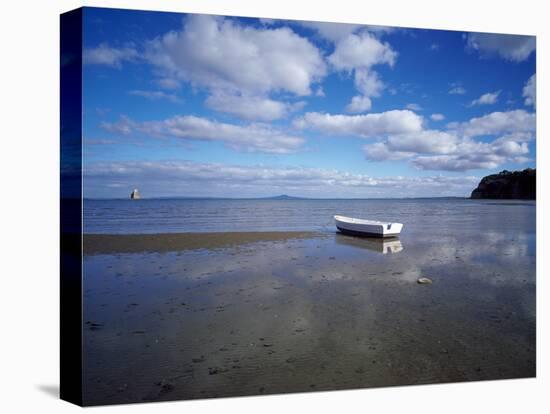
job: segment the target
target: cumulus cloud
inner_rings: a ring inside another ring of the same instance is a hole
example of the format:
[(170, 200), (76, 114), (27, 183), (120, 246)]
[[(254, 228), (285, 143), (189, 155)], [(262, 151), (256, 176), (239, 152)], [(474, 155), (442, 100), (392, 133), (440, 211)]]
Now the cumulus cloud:
[(392, 160), (399, 160), (408, 158), (412, 158), (419, 154), (445, 154), (455, 152), (460, 140), (456, 135), (442, 131), (432, 130), (423, 130), (418, 132), (390, 135), (385, 141), (372, 144), (365, 145), (364, 149), (367, 159), (375, 161)]
[(465, 136), (470, 137), (511, 133), (534, 133), (536, 128), (536, 115), (523, 110), (513, 110), (505, 112), (495, 112), (479, 117), (475, 117), (466, 122), (449, 124), (450, 128), (456, 130)]
[[(170, 90), (178, 89), (182, 83), (190, 83), (193, 87), (205, 89), (210, 96), (207, 104), (216, 111), (227, 112), (247, 120), (273, 120), (283, 117), (297, 106), (273, 100), (270, 95), (274, 93), (288, 93), (300, 96), (312, 95), (313, 86), (326, 75), (327, 70), (325, 61), (319, 49), (306, 38), (302, 37), (287, 27), (271, 27), (266, 23), (261, 27), (246, 26), (234, 19), (205, 15), (188, 15), (183, 21), (181, 30), (173, 30), (146, 42), (140, 46), (140, 54), (134, 47), (114, 48), (104, 43), (83, 53), (86, 64), (101, 64), (119, 68), (124, 61), (138, 60), (152, 64), (158, 87)], [(154, 99), (166, 98), (159, 93), (147, 95)], [(251, 107), (251, 103), (256, 103), (268, 113), (263, 113), (260, 109)], [(245, 107), (252, 109), (246, 112)]]
[(442, 114), (439, 113), (435, 113), (431, 115), (430, 118), (435, 121), (441, 121), (445, 119), (445, 116)]
[[(493, 169), (506, 162), (523, 163), (530, 160), (528, 156), (529, 151), (528, 142), (533, 139), (535, 130), (534, 115), (521, 110), (505, 112), (494, 112), (483, 117), (475, 118), (460, 124), (453, 124), (451, 129), (447, 131), (433, 130), (424, 130), (408, 133), (390, 134), (382, 141), (364, 146), (365, 154), (368, 160), (374, 161), (393, 160), (410, 160), (417, 168), (428, 170), (465, 171), (475, 169)], [(477, 136), (498, 136), (490, 142), (473, 140)]]
[(457, 136), (449, 132), (434, 130), (425, 130), (417, 132), (394, 135), (390, 135), (387, 140), (386, 144), (390, 150), (395, 150), (400, 152), (421, 153), (428, 153), (445, 154), (455, 152), (460, 141)]
[[(372, 68), (376, 65), (387, 64), (393, 67), (397, 54), (388, 43), (380, 40), (379, 35), (388, 32), (390, 28), (350, 24), (311, 22), (298, 22), (302, 26), (313, 29), (322, 37), (334, 44), (334, 51), (325, 59), (321, 51), (306, 38), (299, 35), (289, 27), (279, 25), (264, 19), (261, 27), (247, 26), (234, 19), (205, 15), (188, 15), (183, 21), (181, 29), (172, 31), (145, 42), (140, 48), (140, 53), (130, 47), (118, 49), (102, 44), (96, 48), (85, 50), (85, 61), (89, 64), (101, 64), (118, 67), (125, 61), (140, 60), (153, 66), (157, 85), (163, 89), (176, 90), (184, 83), (206, 90), (208, 94), (206, 104), (214, 110), (228, 113), (247, 120), (269, 121), (283, 118), (298, 107), (294, 104), (273, 99), (272, 94), (290, 93), (296, 96), (322, 95), (322, 88), (318, 84), (327, 74), (327, 62), (332, 70), (345, 72), (353, 76), (355, 86), (359, 94), (347, 106), (348, 111), (356, 113), (371, 110), (372, 98), (380, 96), (385, 85)], [(152, 99), (163, 98), (160, 93), (147, 95)]]
[(103, 65), (120, 68), (123, 61), (132, 61), (138, 59), (138, 53), (136, 49), (132, 47), (114, 48), (105, 43), (103, 43), (96, 47), (84, 50), (83, 55), (83, 63), (90, 65)]
[(174, 103), (178, 103), (183, 101), (176, 95), (160, 91), (136, 90), (132, 90), (128, 92), (130, 95), (142, 97), (151, 100), (167, 100)]
[(333, 114), (314, 112), (308, 112), (301, 117), (294, 120), (294, 126), (301, 129), (311, 129), (319, 131), (325, 134), (352, 136), (354, 135), (366, 138), (380, 137), (389, 134), (397, 134), (411, 132), (419, 132), (422, 128), (423, 118), (411, 111), (407, 110), (394, 110), (381, 113), (373, 113), (361, 115), (349, 115)]
[(402, 160), (413, 157), (416, 153), (402, 151), (398, 151), (394, 149), (390, 149), (386, 143), (382, 142), (376, 142), (376, 143), (365, 145), (363, 148), (367, 159), (371, 161), (395, 161)]
[(393, 66), (397, 57), (397, 52), (395, 52), (387, 42), (382, 42), (369, 32), (364, 32), (357, 34), (352, 34), (346, 37), (337, 43), (334, 52), (328, 57), (328, 61), (338, 70), (352, 71), (356, 68), (369, 68), (377, 64), (387, 64)]
[(372, 105), (371, 97), (379, 97), (384, 87), (384, 83), (379, 78), (376, 72), (367, 70), (366, 68), (356, 68), (354, 75), (354, 82), (357, 89), (362, 95), (354, 96), (346, 108), (347, 112), (358, 113), (370, 110)]
[(482, 57), (487, 57), (498, 56), (506, 60), (516, 62), (520, 62), (526, 60), (536, 48), (536, 37), (531, 36), (503, 34), (481, 33), (468, 33), (466, 36), (466, 45), (467, 49), (478, 51)]
[(347, 35), (336, 42), (333, 53), (328, 57), (328, 61), (336, 71), (353, 72), (354, 76), (354, 82), (356, 89), (362, 94), (353, 98), (347, 109), (351, 112), (363, 112), (371, 109), (371, 102), (370, 98), (379, 96), (385, 85), (379, 78), (378, 74), (371, 68), (376, 65), (385, 64), (393, 66), (397, 57), (397, 52), (395, 52), (387, 42), (383, 42), (373, 34), (366, 31), (361, 31), (360, 33)]
[(271, 121), (286, 117), (290, 113), (301, 109), (306, 105), (304, 101), (291, 103), (274, 100), (264, 96), (253, 96), (234, 94), (230, 94), (222, 92), (215, 92), (207, 98), (206, 105), (214, 110), (232, 114), (242, 119), (250, 120)]
[(527, 143), (521, 143), (509, 142), (505, 145), (493, 144), (474, 144), (476, 151), (469, 151), (466, 149), (450, 155), (420, 156), (414, 159), (413, 163), (420, 168), (426, 170), (466, 171), (476, 169), (494, 169), (505, 162), (523, 163), (531, 160), (523, 155), (528, 153)]
[(265, 124), (238, 125), (219, 122), (197, 116), (176, 116), (165, 120), (157, 121), (137, 122), (125, 117), (114, 123), (103, 123), (102, 127), (107, 131), (127, 135), (137, 132), (151, 136), (179, 138), (185, 140), (192, 140), (221, 142), (233, 149), (244, 151), (283, 154), (298, 151), (304, 142), (302, 137), (291, 135)]
[(383, 160), (384, 151), (390, 154), (406, 149), (411, 151), (407, 153), (401, 152), (411, 158), (414, 165), (424, 170), (465, 171), (475, 169), (493, 169), (507, 161), (520, 163), (529, 160), (525, 155), (529, 152), (527, 142), (503, 141), (496, 140), (490, 143), (478, 142), (457, 137), (452, 134), (448, 134), (439, 140), (434, 135), (432, 140), (418, 140), (412, 139), (401, 141), (399, 136), (382, 144), (385, 148), (375, 148), (379, 157), (373, 159), (369, 148), (365, 148), (367, 158), (375, 160)]
[(524, 101), (525, 105), (531, 105), (535, 107), (536, 107), (536, 74), (533, 74), (528, 80), (523, 88), (522, 92), (522, 96), (526, 99)]
[(93, 163), (87, 166), (85, 173), (86, 186), (93, 189), (120, 188), (133, 187), (136, 182), (140, 182), (140, 188), (150, 196), (182, 193), (188, 195), (231, 196), (239, 195), (257, 196), (290, 193), (307, 196), (322, 197), (344, 196), (349, 197), (364, 197), (380, 195), (425, 196), (446, 194), (453, 195), (467, 195), (480, 178), (475, 177), (448, 177), (442, 176), (420, 177), (405, 177), (401, 176), (375, 177), (331, 169), (292, 167), (276, 167), (261, 165), (246, 166), (170, 160), (160, 161), (128, 161)]
[(357, 95), (353, 97), (351, 101), (346, 107), (346, 111), (353, 113), (358, 113), (365, 112), (370, 110), (372, 106), (372, 102), (370, 98), (366, 96)]
[(244, 92), (252, 94), (268, 93), (272, 91), (286, 91), (302, 96), (311, 94), (311, 84), (321, 79), (326, 73), (325, 64), (319, 50), (305, 38), (299, 36), (287, 27), (275, 28), (257, 28), (241, 25), (230, 19), (205, 15), (189, 15), (181, 31), (172, 31), (147, 43), (145, 57), (164, 74), (164, 78), (172, 78), (192, 83), (197, 86), (215, 90), (224, 90)]
[(470, 104), (470, 106), (482, 105), (495, 104), (498, 100), (499, 94), (500, 96), (501, 91), (500, 90), (495, 92), (490, 93), (486, 93), (482, 95), (478, 98), (473, 100)]
[(370, 71), (366, 68), (356, 68), (354, 74), (354, 80), (357, 90), (361, 92), (364, 96), (371, 97), (378, 97), (381, 93), (385, 86), (383, 82), (380, 79), (377, 73), (373, 71)]

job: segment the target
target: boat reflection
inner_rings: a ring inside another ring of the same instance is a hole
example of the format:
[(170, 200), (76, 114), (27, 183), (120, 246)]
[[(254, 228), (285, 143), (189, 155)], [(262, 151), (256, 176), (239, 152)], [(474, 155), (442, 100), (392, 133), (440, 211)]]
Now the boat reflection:
[(365, 249), (384, 254), (391, 253), (397, 253), (403, 251), (403, 246), (401, 242), (398, 238), (393, 238), (387, 239), (381, 238), (359, 237), (355, 237), (337, 233), (335, 236), (335, 240), (337, 244), (355, 247)]

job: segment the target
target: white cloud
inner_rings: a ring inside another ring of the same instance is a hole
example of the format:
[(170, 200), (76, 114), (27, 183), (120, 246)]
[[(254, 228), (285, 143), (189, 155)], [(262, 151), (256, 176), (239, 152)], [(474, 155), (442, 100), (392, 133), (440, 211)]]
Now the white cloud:
[(138, 58), (138, 52), (132, 47), (114, 48), (105, 43), (103, 43), (95, 48), (85, 49), (83, 53), (83, 63), (90, 65), (104, 65), (119, 68), (123, 61), (132, 61)]
[(259, 18), (259, 20), (262, 25), (269, 26), (273, 25), (277, 23), (277, 21), (276, 19), (266, 18)]
[(493, 112), (487, 115), (470, 119), (469, 121), (457, 124), (451, 124), (451, 127), (467, 137), (513, 133), (534, 133), (536, 128), (536, 119), (535, 114), (527, 112), (524, 110), (514, 110), (505, 112)]
[(410, 110), (413, 111), (417, 112), (422, 111), (423, 108), (419, 105), (415, 103), (410, 103), (406, 105), (405, 108)]
[(516, 142), (508, 140), (496, 140), (489, 143), (472, 141), (469, 139), (463, 139), (458, 144), (454, 152), (449, 154), (430, 156), (421, 156), (414, 158), (413, 163), (421, 169), (428, 170), (464, 171), (475, 169), (493, 169), (506, 162), (510, 162), (521, 163), (528, 159), (524, 156), (529, 152), (528, 146), (526, 142)]
[(486, 93), (482, 95), (478, 98), (473, 100), (470, 104), (470, 106), (482, 105), (495, 104), (498, 100), (499, 94), (500, 96), (501, 91), (500, 90), (495, 92), (490, 93)]
[(532, 141), (535, 137), (533, 133), (529, 132), (510, 132), (501, 136), (493, 142), (505, 142), (509, 141), (518, 142), (527, 142)]
[(189, 82), (194, 85), (212, 90), (220, 90), (253, 94), (266, 94), (272, 91), (286, 91), (302, 96), (311, 94), (311, 84), (321, 79), (326, 73), (325, 64), (319, 50), (305, 38), (301, 37), (288, 28), (256, 28), (249, 26), (243, 26), (230, 19), (205, 15), (188, 15), (182, 31), (172, 31), (148, 43), (146, 49), (146, 58), (164, 74), (164, 78), (171, 78)]
[(354, 80), (357, 90), (361, 92), (364, 96), (371, 97), (378, 97), (381, 93), (384, 88), (384, 83), (380, 79), (377, 73), (369, 70), (365, 68), (355, 68)]
[(163, 99), (175, 103), (183, 102), (177, 95), (166, 93), (162, 91), (158, 91), (136, 90), (132, 90), (128, 92), (131, 95), (143, 97), (147, 99), (154, 100), (161, 100)]
[(431, 115), (430, 118), (435, 121), (441, 121), (445, 119), (445, 116), (442, 114), (439, 113), (435, 113)]
[(292, 23), (297, 23), (304, 27), (311, 29), (317, 32), (319, 36), (333, 43), (336, 43), (341, 40), (350, 35), (360, 31), (365, 32), (369, 32), (374, 35), (374, 34), (381, 35), (393, 32), (397, 28), (385, 26), (371, 25), (366, 25), (346, 23), (325, 22), (305, 21), (301, 21), (297, 22), (289, 22)]
[(353, 113), (358, 113), (365, 112), (370, 110), (372, 106), (372, 102), (370, 98), (366, 96), (357, 95), (353, 97), (351, 101), (346, 107), (346, 111)]
[(363, 68), (356, 68), (354, 75), (354, 81), (356, 88), (362, 95), (354, 96), (346, 108), (347, 112), (358, 113), (367, 111), (371, 109), (372, 103), (371, 97), (379, 97), (384, 87), (384, 83), (379, 79), (378, 74), (374, 71)]
[(423, 121), (422, 117), (409, 110), (393, 110), (381, 113), (373, 113), (362, 115), (351, 115), (331, 114), (315, 112), (309, 112), (294, 121), (294, 126), (298, 128), (304, 128), (317, 130), (325, 134), (358, 136), (366, 138), (370, 138), (384, 136), (388, 134), (396, 134), (421, 131)]
[[(523, 163), (530, 160), (527, 156), (529, 152), (528, 142), (534, 138), (534, 115), (521, 110), (503, 113), (497, 112), (456, 125), (450, 131), (429, 130), (407, 133), (389, 134), (385, 140), (364, 146), (366, 158), (373, 161), (394, 160), (410, 160), (417, 168), (429, 170), (464, 171), (474, 169), (493, 169), (506, 162)], [(472, 140), (474, 136), (500, 135), (499, 137), (489, 142)]]
[(207, 98), (206, 105), (217, 111), (230, 113), (242, 119), (250, 120), (271, 121), (286, 117), (291, 112), (301, 110), (306, 103), (302, 101), (291, 103), (278, 101), (262, 96), (252, 96), (231, 94), (220, 92), (215, 92)]
[(393, 66), (397, 57), (397, 52), (395, 52), (387, 42), (384, 43), (368, 32), (364, 32), (357, 34), (352, 34), (339, 41), (336, 45), (334, 52), (328, 57), (328, 61), (338, 70), (352, 71), (356, 68), (369, 68), (377, 64), (386, 64)]
[(189, 15), (184, 21), (182, 30), (169, 32), (146, 43), (144, 57), (154, 68), (159, 78), (158, 83), (165, 89), (177, 88), (182, 82), (189, 82), (193, 87), (205, 89), (209, 95), (205, 104), (218, 111), (229, 113), (247, 120), (269, 121), (285, 117), (289, 112), (298, 108), (297, 104), (278, 101), (271, 98), (272, 93), (289, 93), (299, 96), (311, 95), (314, 85), (326, 75), (326, 64), (320, 51), (306, 38), (300, 36), (287, 27), (272, 27), (268, 20), (260, 28), (243, 25), (234, 19), (204, 15)]
[(447, 155), (425, 156), (416, 157), (412, 162), (421, 169), (428, 170), (465, 171), (475, 169), (494, 169), (505, 162), (524, 163), (530, 159), (525, 156), (529, 151), (526, 143), (520, 143), (509, 141), (505, 142), (477, 143), (465, 141), (456, 153)]
[(536, 48), (536, 41), (534, 36), (530, 36), (503, 34), (481, 33), (468, 33), (466, 36), (467, 48), (478, 51), (482, 57), (500, 56), (503, 59), (515, 62), (520, 62), (526, 60)]
[(526, 99), (524, 101), (525, 105), (531, 105), (535, 107), (536, 107), (536, 74), (533, 74), (528, 80), (525, 85), (522, 92), (522, 96)]
[(379, 141), (375, 143), (366, 145), (363, 148), (367, 159), (371, 161), (396, 161), (406, 159), (414, 156), (415, 154), (410, 152), (398, 151), (389, 148), (387, 144)]
[(102, 127), (111, 132), (128, 135), (134, 132), (142, 133), (151, 136), (180, 138), (186, 140), (193, 140), (221, 142), (233, 149), (252, 152), (260, 152), (282, 154), (298, 151), (304, 142), (304, 138), (287, 134), (280, 130), (265, 124), (238, 125), (214, 121), (204, 118), (193, 116), (178, 116), (160, 121), (136, 122), (124, 116), (117, 123), (103, 123)]
[[(337, 71), (354, 72), (354, 81), (356, 89), (362, 94), (364, 98), (370, 98), (379, 96), (384, 88), (384, 83), (380, 80), (378, 74), (371, 68), (376, 65), (385, 64), (393, 66), (397, 57), (397, 52), (395, 52), (387, 42), (383, 42), (375, 36), (367, 31), (362, 31), (356, 34), (349, 34), (336, 42), (334, 51), (327, 59), (333, 68)], [(348, 106), (348, 110), (355, 112), (361, 112), (370, 109), (370, 99), (361, 99), (361, 97), (354, 97)]]
[(459, 85), (451, 88), (448, 93), (451, 94), (455, 94), (462, 95), (466, 93), (466, 89), (463, 87)]
[(341, 196), (364, 197), (380, 195), (394, 196), (467, 195), (480, 179), (476, 177), (448, 177), (442, 176), (420, 177), (405, 177), (401, 176), (375, 177), (331, 169), (291, 167), (274, 167), (262, 165), (243, 166), (212, 163), (201, 163), (189, 161), (163, 160), (159, 161), (127, 161), (95, 163), (89, 164), (85, 170), (86, 188), (103, 190), (107, 188), (131, 188), (139, 181), (141, 190), (150, 196), (182, 194), (193, 195), (225, 196), (246, 195), (252, 196), (288, 193), (306, 196), (329, 197)]
[(328, 22), (300, 21), (299, 23), (300, 25), (311, 29), (315, 31), (323, 38), (332, 42), (336, 42), (358, 30), (360, 28), (365, 26), (357, 24), (338, 23)]
[(128, 135), (133, 132), (137, 125), (138, 124), (126, 116), (122, 115), (116, 123), (103, 122), (99, 125), (104, 129), (115, 134)]
[(457, 136), (453, 134), (441, 131), (433, 130), (423, 130), (418, 132), (390, 135), (385, 141), (372, 144), (364, 145), (364, 149), (367, 159), (375, 161), (392, 160), (400, 160), (409, 158), (413, 158), (419, 154), (448, 154), (456, 151), (459, 144), (459, 140)]
[[(182, 31), (172, 32), (147, 43), (145, 56), (163, 75), (156, 82), (165, 89), (177, 89), (182, 81), (188, 81), (195, 85), (209, 89), (212, 93), (206, 104), (217, 110), (232, 113), (246, 119), (273, 120), (281, 117), (298, 106), (273, 100), (266, 96), (270, 91), (286, 91), (301, 95), (311, 94), (310, 85), (325, 75), (325, 64), (318, 50), (306, 39), (299, 36), (287, 28), (271, 29), (266, 30), (240, 26), (229, 20), (211, 16), (191, 15), (187, 20)], [(115, 49), (104, 44), (85, 52), (85, 61), (89, 64), (102, 64), (119, 67), (122, 61), (136, 59), (137, 51), (131, 48)], [(134, 91), (133, 94), (150, 98), (176, 100), (174, 96), (160, 92)], [(238, 93), (245, 91), (246, 98), (238, 99)], [(255, 111), (249, 106), (254, 103), (259, 105)], [(245, 71), (241, 66), (244, 61), (247, 66)], [(202, 45), (197, 47), (197, 41)]]
[(385, 143), (390, 150), (395, 150), (401, 152), (419, 153), (430, 154), (428, 153), (445, 154), (456, 151), (459, 141), (458, 137), (454, 134), (443, 131), (433, 130), (422, 130), (424, 131), (394, 135), (390, 135)]
[(455, 171), (460, 172), (475, 169), (495, 169), (505, 160), (501, 157), (488, 154), (460, 154), (462, 155), (421, 156), (414, 159), (413, 162), (418, 168), (425, 170), (434, 170)]
[[(353, 115), (336, 115), (313, 112), (308, 113), (294, 121), (294, 127), (314, 129), (328, 135), (343, 136), (354, 136), (366, 138), (375, 138), (380, 141), (363, 146), (367, 159), (373, 161), (396, 160), (409, 160), (420, 169), (460, 171), (482, 168), (494, 168), (506, 162), (526, 162), (529, 151), (528, 142), (534, 138), (535, 126), (535, 115), (522, 110), (503, 112), (496, 112), (461, 123), (451, 124), (452, 128), (446, 131), (423, 128), (424, 118), (408, 110), (401, 111), (390, 111), (379, 114)], [(491, 142), (477, 141), (472, 139), (478, 136), (497, 136)], [(445, 118), (440, 114), (433, 114), (431, 119), (441, 119)]]

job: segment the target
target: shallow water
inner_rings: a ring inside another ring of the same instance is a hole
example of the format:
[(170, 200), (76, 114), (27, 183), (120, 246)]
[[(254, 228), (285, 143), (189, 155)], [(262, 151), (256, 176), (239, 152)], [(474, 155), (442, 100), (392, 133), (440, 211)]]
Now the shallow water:
[(390, 200), (386, 199), (364, 200), (266, 200), (144, 199), (140, 200), (84, 200), (84, 233), (154, 233), (187, 232), (252, 231), (281, 231), (285, 230), (310, 231), (334, 231), (333, 215), (343, 215), (404, 223), (407, 231), (431, 231), (437, 234), (449, 228), (459, 232), (462, 226), (469, 230), (478, 225), (484, 227), (503, 218), (526, 219), (534, 218), (535, 203), (531, 201), (510, 201), (451, 199), (406, 199)]
[[(533, 203), (459, 202), (459, 208), (450, 203), (442, 212), (437, 203), (423, 208), (409, 205), (401, 210), (405, 229), (396, 247), (389, 249), (383, 243), (337, 235), (327, 227), (316, 238), (282, 241), (266, 241), (219, 249), (197, 249), (164, 253), (86, 255), (84, 263), (84, 403), (97, 404), (212, 397), (524, 377), (535, 376), (535, 209)], [(420, 276), (432, 278), (433, 285), (419, 285), (416, 281)], [(463, 214), (449, 214), (458, 208)], [(417, 212), (407, 217), (405, 210)]]

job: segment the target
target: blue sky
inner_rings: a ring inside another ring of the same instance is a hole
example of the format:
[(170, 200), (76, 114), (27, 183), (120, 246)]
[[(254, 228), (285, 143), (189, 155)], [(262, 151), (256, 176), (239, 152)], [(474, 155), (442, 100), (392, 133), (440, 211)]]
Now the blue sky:
[(86, 197), (127, 197), (132, 188), (139, 188), (145, 197), (170, 196), (205, 196), (250, 197), (283, 194), (312, 197), (387, 197), (468, 196), (482, 176), (505, 169), (514, 170), (535, 166), (535, 82), (535, 37), (398, 28), (363, 25), (259, 19), (91, 8), (84, 9), (84, 128), (84, 193)]

